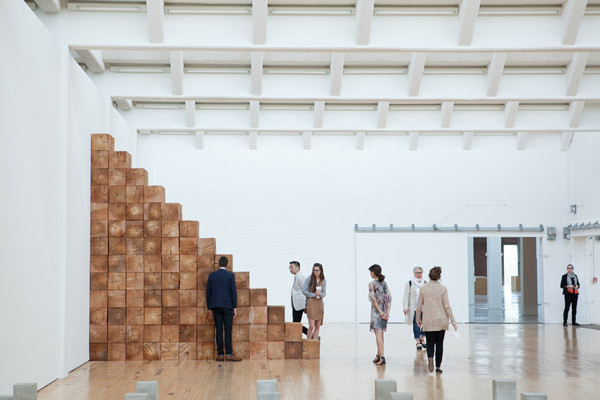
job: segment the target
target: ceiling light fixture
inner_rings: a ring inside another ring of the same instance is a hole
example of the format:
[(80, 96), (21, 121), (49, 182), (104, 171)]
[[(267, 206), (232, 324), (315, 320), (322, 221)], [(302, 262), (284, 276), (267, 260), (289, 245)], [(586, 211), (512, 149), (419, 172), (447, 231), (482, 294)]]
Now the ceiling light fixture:
[(505, 107), (503, 104), (455, 104), (453, 109), (456, 111), (503, 111)]
[(384, 68), (386, 67), (378, 68), (364, 68), (348, 67), (343, 69), (343, 75), (402, 75), (407, 74), (407, 68)]
[(437, 67), (426, 67), (423, 73), (427, 75), (484, 75), (487, 71), (487, 67)]
[(269, 67), (263, 69), (263, 74), (273, 74), (284, 75), (288, 74), (293, 75), (329, 75), (329, 68), (275, 68)]
[(448, 7), (412, 7), (408, 6), (406, 7), (375, 7), (373, 13), (376, 16), (403, 16), (407, 15), (414, 16), (437, 16), (458, 15), (458, 7), (454, 6)]
[(173, 14), (218, 15), (252, 15), (252, 8), (247, 6), (217, 6), (213, 7), (209, 6), (193, 5), (165, 5), (165, 13), (169, 14)]
[(437, 104), (389, 104), (389, 111), (437, 111), (441, 109), (441, 105)]
[(317, 6), (311, 7), (301, 7), (279, 6), (270, 6), (268, 9), (268, 15), (284, 15), (307, 16), (345, 16), (354, 15), (355, 11), (354, 7), (321, 7)]
[(261, 110), (279, 110), (300, 111), (308, 111), (313, 110), (313, 105), (309, 104), (261, 104), (260, 107)]
[(146, 12), (146, 3), (119, 3), (87, 2), (67, 2), (67, 10), (72, 11), (79, 11), (102, 12)]
[(533, 6), (525, 7), (516, 6), (512, 7), (492, 6), (480, 6), (478, 16), (535, 16), (562, 15), (562, 7), (558, 6), (541, 6), (537, 7)]
[(185, 73), (211, 74), (250, 74), (251, 72), (250, 68), (244, 67), (185, 67), (184, 70)]
[(600, 5), (588, 5), (585, 10), (584, 13), (584, 15), (600, 15)]
[(165, 73), (170, 71), (170, 68), (166, 66), (154, 66), (150, 65), (146, 66), (142, 65), (134, 66), (127, 66), (111, 65), (109, 68), (110, 72), (129, 73)]
[(245, 103), (196, 103), (196, 109), (205, 110), (249, 110), (249, 104)]
[(564, 74), (566, 70), (566, 67), (542, 67), (544, 66), (536, 67), (517, 67), (505, 66), (503, 73), (511, 75), (520, 75), (518, 74), (527, 75), (557, 75)]
[(370, 111), (377, 110), (377, 106), (368, 104), (325, 104), (325, 110), (340, 111)]
[(548, 110), (569, 110), (569, 103), (525, 103), (523, 104), (519, 104), (518, 110), (541, 110), (545, 111)]
[(186, 104), (182, 103), (152, 103), (140, 102), (136, 102), (135, 106), (136, 108), (147, 109), (160, 109), (164, 110), (171, 109), (184, 109)]
[(600, 74), (600, 67), (596, 66), (592, 67), (586, 67), (584, 70), (584, 74)]

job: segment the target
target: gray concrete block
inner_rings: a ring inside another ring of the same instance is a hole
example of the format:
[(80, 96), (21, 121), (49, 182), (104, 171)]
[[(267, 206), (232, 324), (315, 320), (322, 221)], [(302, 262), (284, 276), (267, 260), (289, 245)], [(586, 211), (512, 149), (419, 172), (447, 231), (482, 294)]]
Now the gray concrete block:
[(375, 400), (390, 400), (390, 393), (397, 392), (397, 384), (395, 380), (391, 379), (375, 379)]
[(275, 380), (257, 380), (257, 397), (262, 394), (273, 394), (278, 393), (277, 386), (277, 381)]
[(547, 400), (547, 395), (543, 394), (535, 393), (521, 393), (521, 400)]
[(21, 383), (13, 385), (13, 400), (37, 400), (37, 383)]
[(390, 394), (390, 400), (414, 400), (414, 397), (412, 393), (408, 392), (393, 392), (391, 393)]
[(136, 393), (140, 394), (148, 394), (148, 400), (158, 400), (158, 381), (138, 381), (136, 385)]
[(13, 400), (13, 396), (11, 395), (0, 395), (0, 400)]
[(149, 394), (147, 393), (128, 393), (130, 394), (125, 394), (125, 400), (148, 400), (149, 398)]
[(280, 400), (280, 393), (262, 393), (257, 396), (257, 400)]
[(516, 381), (512, 380), (505, 380), (500, 379), (496, 380), (493, 380), (493, 400), (516, 400), (517, 396)]

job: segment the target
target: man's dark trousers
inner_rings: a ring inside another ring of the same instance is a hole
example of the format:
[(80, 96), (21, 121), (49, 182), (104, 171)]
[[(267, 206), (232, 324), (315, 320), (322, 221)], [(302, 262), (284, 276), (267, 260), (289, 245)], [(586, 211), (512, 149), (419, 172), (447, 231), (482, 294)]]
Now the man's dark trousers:
[(232, 345), (232, 336), (233, 314), (233, 309), (218, 307), (212, 310), (216, 329), (216, 335), (217, 351), (219, 356), (224, 355), (223, 348), (223, 327), (225, 327), (225, 354), (229, 355), (233, 354)]

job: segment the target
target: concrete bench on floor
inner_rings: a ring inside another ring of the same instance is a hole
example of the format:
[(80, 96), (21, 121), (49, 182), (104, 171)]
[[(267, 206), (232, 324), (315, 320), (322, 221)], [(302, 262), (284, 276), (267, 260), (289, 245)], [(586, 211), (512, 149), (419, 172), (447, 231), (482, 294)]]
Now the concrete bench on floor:
[(13, 395), (6, 395), (0, 396), (0, 399), (7, 400), (37, 400), (37, 383), (21, 383), (13, 385)]
[(280, 400), (280, 395), (277, 389), (277, 380), (257, 380), (257, 400)]
[(158, 381), (139, 381), (136, 385), (136, 393), (130, 393), (125, 395), (125, 400), (158, 400)]

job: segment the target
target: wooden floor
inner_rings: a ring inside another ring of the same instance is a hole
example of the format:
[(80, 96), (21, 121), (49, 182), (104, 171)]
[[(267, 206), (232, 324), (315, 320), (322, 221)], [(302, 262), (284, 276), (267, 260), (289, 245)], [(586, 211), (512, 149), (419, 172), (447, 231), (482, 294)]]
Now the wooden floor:
[(550, 400), (574, 399), (583, 400), (599, 399), (598, 380), (600, 376), (600, 330), (553, 325), (479, 324), (459, 325), (460, 338), (447, 332), (442, 374), (429, 374), (426, 369), (426, 354), (415, 349), (411, 329), (404, 325), (391, 325), (385, 335), (388, 365), (384, 367), (373, 366), (372, 359), (375, 353), (375, 340), (367, 325), (345, 325), (329, 324), (322, 328), (321, 360), (244, 361), (237, 363), (220, 363), (212, 361), (88, 362), (72, 372), (66, 379), (53, 382), (39, 392), (38, 400), (124, 399), (124, 393), (135, 392), (136, 381), (156, 379), (159, 383), (159, 400), (255, 399), (256, 379), (277, 379), (282, 400), (333, 399), (374, 399), (374, 379), (381, 378), (395, 379), (398, 383), (398, 391), (413, 391), (415, 400), (434, 399), (457, 400), (474, 399), (491, 399), (492, 378), (516, 379), (518, 392), (535, 392), (547, 394)]

